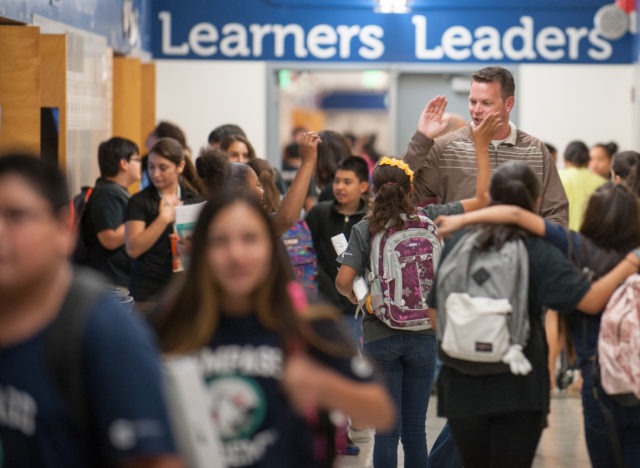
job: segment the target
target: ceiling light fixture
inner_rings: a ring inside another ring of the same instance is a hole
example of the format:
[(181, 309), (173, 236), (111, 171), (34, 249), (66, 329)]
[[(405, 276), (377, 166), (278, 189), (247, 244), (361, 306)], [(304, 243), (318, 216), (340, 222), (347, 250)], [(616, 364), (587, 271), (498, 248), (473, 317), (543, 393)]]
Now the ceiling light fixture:
[(409, 0), (376, 0), (376, 6), (375, 11), (381, 13), (407, 13), (409, 10)]

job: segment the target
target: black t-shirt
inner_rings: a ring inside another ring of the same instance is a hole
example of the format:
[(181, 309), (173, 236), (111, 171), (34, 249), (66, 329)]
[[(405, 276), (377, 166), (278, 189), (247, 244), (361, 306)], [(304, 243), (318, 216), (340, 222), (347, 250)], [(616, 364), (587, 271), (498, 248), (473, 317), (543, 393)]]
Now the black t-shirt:
[[(215, 420), (222, 440), (226, 463), (228, 467), (293, 468), (319, 466), (313, 455), (313, 440), (311, 427), (306, 420), (293, 411), (280, 384), (285, 358), (281, 340), (278, 333), (263, 326), (254, 314), (244, 317), (232, 317), (222, 314), (218, 328), (209, 345), (200, 351), (197, 357), (201, 373), (206, 383), (212, 402), (212, 416)], [(353, 349), (351, 356), (341, 357), (332, 356), (319, 350), (309, 351), (310, 355), (321, 363), (354, 380), (364, 382), (372, 381), (372, 365)], [(326, 319), (311, 321), (314, 332), (323, 339), (335, 343), (339, 336), (345, 337), (335, 320)], [(333, 454), (324, 451), (324, 455), (332, 458)]]
[(126, 188), (121, 186), (114, 182), (103, 179), (99, 179), (96, 184), (88, 203), (82, 222), (83, 234), (89, 249), (87, 265), (106, 275), (114, 285), (128, 287), (130, 276), (131, 262), (123, 245), (114, 250), (105, 249), (97, 238), (97, 233), (106, 230), (114, 230), (124, 223), (126, 209), (130, 196)]
[(332, 183), (330, 183), (320, 191), (320, 193), (318, 197), (318, 202), (323, 202), (328, 201), (335, 200), (335, 197), (333, 193), (333, 187)]
[(337, 255), (330, 238), (341, 233), (349, 240), (352, 228), (363, 219), (367, 212), (366, 202), (361, 201), (357, 212), (347, 216), (338, 212), (334, 201), (327, 201), (316, 204), (309, 212), (306, 218), (312, 237), (317, 256), (318, 266), (318, 284), (320, 293), (335, 306), (340, 308), (343, 314), (354, 315), (356, 307), (348, 299), (338, 293), (335, 287), (335, 281), (339, 266), (336, 260)]
[[(526, 237), (525, 242), (529, 258), (529, 307), (530, 335), (524, 353), (534, 369), (526, 376), (516, 376), (510, 373), (484, 376), (470, 376), (443, 365), (438, 381), (438, 412), (441, 417), (466, 417), (516, 411), (540, 411), (546, 414), (549, 410), (549, 377), (547, 361), (548, 353), (544, 328), (543, 314), (546, 307), (565, 313), (572, 311), (587, 292), (590, 285), (571, 265), (557, 248), (536, 237)], [(447, 255), (463, 233), (459, 233), (451, 241), (446, 243), (442, 259)]]
[[(154, 298), (168, 284), (172, 276), (172, 257), (170, 240), (169, 236), (173, 233), (173, 225), (169, 225), (152, 246), (132, 262), (131, 277), (129, 287), (132, 297), (137, 301), (146, 301)], [(160, 196), (155, 187), (152, 185), (132, 196), (128, 204), (126, 211), (125, 221), (145, 221), (145, 229), (158, 217)], [(181, 200), (185, 205), (197, 203), (203, 200), (199, 196), (181, 186)]]

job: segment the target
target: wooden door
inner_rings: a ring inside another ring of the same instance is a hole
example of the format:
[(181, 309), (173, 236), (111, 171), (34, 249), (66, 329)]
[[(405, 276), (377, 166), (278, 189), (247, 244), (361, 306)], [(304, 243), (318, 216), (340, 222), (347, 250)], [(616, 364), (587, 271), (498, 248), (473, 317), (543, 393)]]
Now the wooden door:
[(40, 36), (40, 48), (41, 102), (41, 108), (58, 109), (58, 153), (57, 164), (61, 169), (66, 170), (66, 120), (67, 74), (66, 70), (67, 50), (67, 40), (64, 34), (46, 34)]
[(40, 110), (41, 86), (40, 63), (40, 32), (38, 27), (15, 25), (0, 25), (0, 151), (17, 150), (40, 154)]

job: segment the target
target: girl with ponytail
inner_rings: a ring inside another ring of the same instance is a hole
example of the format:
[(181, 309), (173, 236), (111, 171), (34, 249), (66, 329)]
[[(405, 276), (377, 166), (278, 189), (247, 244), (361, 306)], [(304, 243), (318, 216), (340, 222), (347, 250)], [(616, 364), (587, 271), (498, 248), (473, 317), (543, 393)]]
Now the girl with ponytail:
[[(437, 348), (436, 338), (432, 328), (416, 331), (403, 330), (391, 328), (372, 314), (365, 314), (363, 322), (364, 348), (375, 361), (386, 378), (388, 389), (395, 401), (399, 414), (394, 428), (389, 432), (376, 431), (373, 460), (374, 467), (386, 467), (397, 466), (398, 440), (402, 439), (405, 467), (426, 467), (428, 463), (425, 428), (427, 408), (433, 380)], [(418, 209), (411, 203), (413, 171), (401, 160), (384, 156), (376, 165), (372, 177), (375, 196), (370, 214), (353, 227), (346, 252), (337, 259), (341, 265), (336, 281), (337, 290), (355, 303), (355, 296), (352, 290), (353, 279), (358, 275), (362, 275), (370, 268), (371, 240), (376, 234), (387, 229), (402, 229), (408, 221), (421, 215), (433, 220), (439, 215), (461, 213), (488, 205), (488, 189), (490, 174), (488, 148), (492, 136), (501, 123), (498, 114), (491, 114), (479, 125), (473, 128), (472, 135), (477, 155), (477, 180), (475, 197), (443, 205), (432, 205)], [(441, 122), (443, 109), (431, 106), (431, 119)]]

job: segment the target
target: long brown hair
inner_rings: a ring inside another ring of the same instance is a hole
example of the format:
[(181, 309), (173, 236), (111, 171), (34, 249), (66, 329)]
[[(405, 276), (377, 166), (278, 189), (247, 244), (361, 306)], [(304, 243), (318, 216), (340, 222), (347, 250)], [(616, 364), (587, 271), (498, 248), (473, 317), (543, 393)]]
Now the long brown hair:
[(253, 169), (257, 175), (264, 192), (263, 199), (263, 205), (268, 213), (275, 213), (279, 209), (281, 202), (280, 193), (276, 185), (275, 178), (275, 171), (267, 160), (256, 158), (248, 161), (247, 165)]
[(417, 212), (415, 207), (411, 201), (411, 193), (412, 187), (410, 178), (403, 170), (397, 167), (388, 165), (376, 165), (372, 176), (373, 188), (375, 196), (370, 214), (368, 216), (369, 228), (372, 233), (384, 231), (387, 227), (387, 223), (391, 222), (391, 227), (401, 228), (404, 224), (403, 214), (409, 217), (416, 216)]
[(640, 207), (637, 196), (624, 184), (616, 184), (609, 182), (599, 187), (591, 196), (588, 201), (583, 222), (580, 228), (580, 233), (601, 247), (615, 250), (619, 252), (627, 252), (640, 245)]
[(302, 338), (299, 322), (287, 292), (287, 285), (293, 278), (292, 269), (280, 245), (269, 217), (255, 198), (241, 192), (229, 191), (219, 193), (205, 205), (196, 224), (192, 238), (192, 252), (190, 265), (183, 279), (165, 299), (162, 309), (151, 321), (157, 332), (161, 351), (171, 353), (183, 353), (197, 350), (207, 344), (215, 332), (219, 321), (220, 311), (219, 298), (222, 292), (214, 277), (211, 275), (206, 256), (208, 232), (209, 228), (221, 211), (236, 204), (246, 205), (260, 218), (268, 232), (273, 253), (269, 275), (257, 289), (252, 296), (253, 307), (260, 322), (266, 327), (278, 331), (285, 342), (292, 340), (297, 341)]
[(203, 181), (199, 176), (197, 172), (196, 168), (191, 157), (185, 154), (185, 164), (184, 169), (182, 175), (182, 181), (185, 186), (198, 195), (202, 196), (206, 196), (207, 190)]
[(344, 357), (353, 355), (354, 349), (345, 330), (337, 336), (327, 336), (315, 330), (313, 324), (325, 320), (336, 321), (339, 329), (341, 325), (338, 320), (339, 312), (333, 306), (326, 304), (309, 305), (305, 310), (296, 312), (287, 287), (294, 277), (291, 265), (285, 252), (278, 240), (270, 218), (253, 195), (231, 190), (218, 193), (204, 206), (193, 233), (191, 262), (185, 275), (172, 284), (159, 309), (148, 320), (157, 333), (160, 348), (163, 353), (178, 354), (193, 352), (207, 345), (216, 331), (221, 313), (219, 299), (222, 292), (211, 275), (206, 258), (207, 238), (209, 227), (221, 211), (235, 204), (243, 204), (251, 208), (261, 219), (268, 231), (273, 253), (269, 275), (252, 296), (252, 304), (259, 321), (266, 327), (279, 333), (283, 347), (296, 343), (302, 347), (319, 349), (331, 355)]
[(149, 154), (155, 154), (168, 160), (178, 166), (183, 162), (185, 163), (183, 171), (179, 178), (179, 182), (189, 190), (199, 195), (203, 195), (205, 191), (204, 185), (198, 176), (194, 165), (191, 159), (185, 155), (185, 150), (181, 143), (173, 138), (165, 137), (157, 140), (150, 150)]

